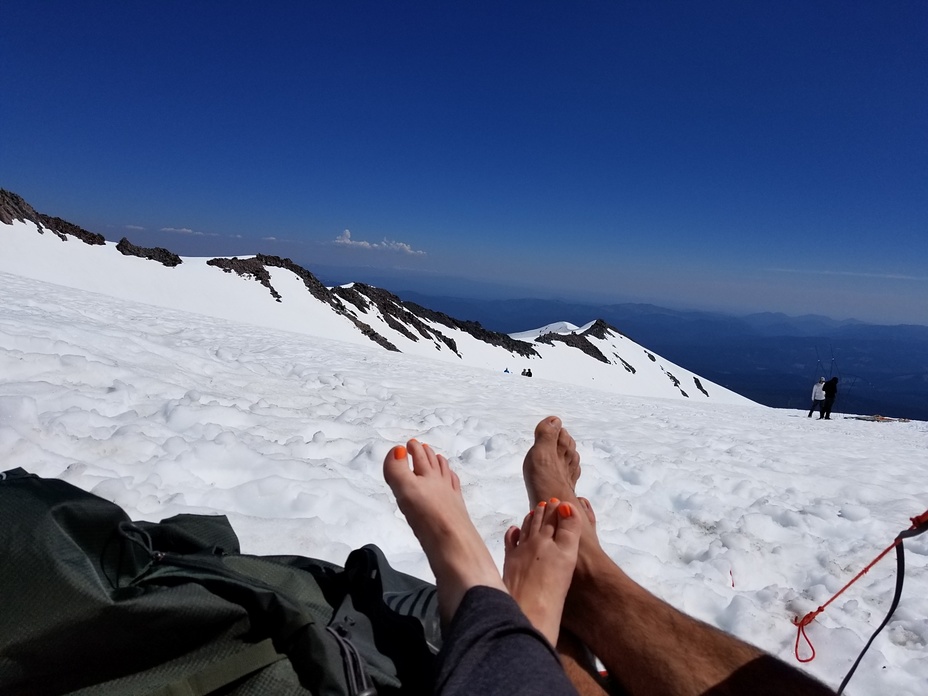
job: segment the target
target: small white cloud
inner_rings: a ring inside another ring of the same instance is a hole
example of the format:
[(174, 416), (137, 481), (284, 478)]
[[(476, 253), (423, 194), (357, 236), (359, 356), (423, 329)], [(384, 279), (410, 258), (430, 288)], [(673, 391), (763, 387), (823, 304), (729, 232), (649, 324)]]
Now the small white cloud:
[(124, 225), (125, 229), (136, 231), (141, 231), (145, 229), (144, 227), (136, 225)]
[(264, 241), (277, 241), (277, 238), (272, 236), (267, 236), (269, 237), (265, 237), (261, 238), (263, 242)]
[(335, 244), (357, 248), (377, 250), (395, 251), (410, 255), (426, 255), (425, 251), (413, 249), (409, 244), (385, 239), (381, 242), (376, 242), (372, 243), (367, 241), (351, 239), (351, 231), (346, 229), (332, 242)]
[(334, 240), (334, 243), (347, 246), (353, 246), (363, 248), (371, 248), (371, 243), (364, 241), (355, 241), (351, 239), (351, 232), (347, 228), (343, 233)]

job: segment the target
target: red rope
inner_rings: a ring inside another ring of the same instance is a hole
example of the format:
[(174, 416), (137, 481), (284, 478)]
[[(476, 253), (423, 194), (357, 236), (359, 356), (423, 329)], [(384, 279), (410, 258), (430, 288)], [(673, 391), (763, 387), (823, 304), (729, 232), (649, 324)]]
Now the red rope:
[[(864, 575), (877, 563), (898, 545), (901, 540), (897, 538), (862, 570), (827, 601), (816, 609), (801, 618), (797, 617), (793, 618), (792, 622), (798, 628), (794, 650), (796, 658), (799, 662), (811, 662), (815, 657), (815, 650), (804, 629), (830, 604), (847, 589)], [(912, 526), (908, 529), (915, 529), (924, 525), (928, 525), (928, 509), (926, 512), (911, 518)], [(812, 654), (806, 658), (800, 657), (799, 650), (800, 639), (804, 639)]]

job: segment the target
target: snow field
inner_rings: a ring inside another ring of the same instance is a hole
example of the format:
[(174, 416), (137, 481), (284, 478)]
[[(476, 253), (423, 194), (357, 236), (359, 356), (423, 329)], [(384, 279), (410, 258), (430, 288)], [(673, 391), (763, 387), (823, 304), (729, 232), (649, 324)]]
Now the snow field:
[[(608, 553), (642, 584), (680, 608), (794, 663), (792, 617), (815, 609), (869, 562), (928, 504), (924, 472), (928, 442), (928, 423), (875, 423), (839, 418), (827, 424), (806, 418), (804, 412), (618, 395), (546, 380), (440, 363), (357, 344), (311, 337), (126, 301), (0, 273), (0, 469), (22, 467), (42, 476), (59, 477), (118, 503), (135, 519), (157, 520), (183, 512), (228, 514), (248, 554), (296, 553), (342, 563), (351, 548), (375, 542), (398, 569), (431, 579), (426, 561), (381, 478), (381, 462), (391, 446), (416, 436), (447, 455), (461, 479), (469, 510), (498, 563), (502, 564), (502, 534), (529, 510), (521, 481), (521, 463), (537, 420), (552, 413), (560, 415), (578, 442), (584, 469), (577, 489), (597, 510), (599, 535)], [(903, 602), (853, 679), (848, 694), (922, 694), (928, 678), (928, 539), (927, 535), (906, 542), (907, 572)], [(819, 657), (805, 668), (835, 687), (889, 606), (895, 579), (891, 557), (872, 570), (808, 628)]]

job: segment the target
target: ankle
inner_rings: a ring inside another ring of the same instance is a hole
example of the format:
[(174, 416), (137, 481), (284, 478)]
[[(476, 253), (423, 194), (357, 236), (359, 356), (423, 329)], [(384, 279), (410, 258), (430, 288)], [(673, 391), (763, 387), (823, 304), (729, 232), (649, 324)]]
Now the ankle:
[(578, 559), (568, 597), (570, 605), (575, 611), (589, 604), (589, 610), (595, 614), (602, 609), (598, 604), (603, 596), (620, 598), (633, 595), (639, 587), (598, 545), (592, 550), (581, 549)]
[(584, 581), (599, 577), (605, 572), (617, 571), (622, 572), (619, 568), (605, 552), (595, 539), (581, 538), (574, 576), (577, 581)]

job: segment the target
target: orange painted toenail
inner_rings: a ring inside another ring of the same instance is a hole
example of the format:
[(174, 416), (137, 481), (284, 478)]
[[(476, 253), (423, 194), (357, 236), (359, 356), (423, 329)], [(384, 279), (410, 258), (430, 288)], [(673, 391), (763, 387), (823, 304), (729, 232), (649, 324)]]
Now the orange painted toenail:
[(406, 459), (408, 454), (406, 449), (403, 445), (399, 445), (394, 448), (394, 458), (398, 460)]
[(555, 505), (559, 503), (559, 499), (552, 497), (549, 502), (551, 503), (549, 504)]
[(565, 518), (571, 517), (573, 513), (571, 505), (568, 503), (564, 503), (559, 506), (557, 510), (560, 517)]
[(545, 507), (547, 506), (547, 502), (545, 501), (540, 501), (538, 504), (539, 507)]

